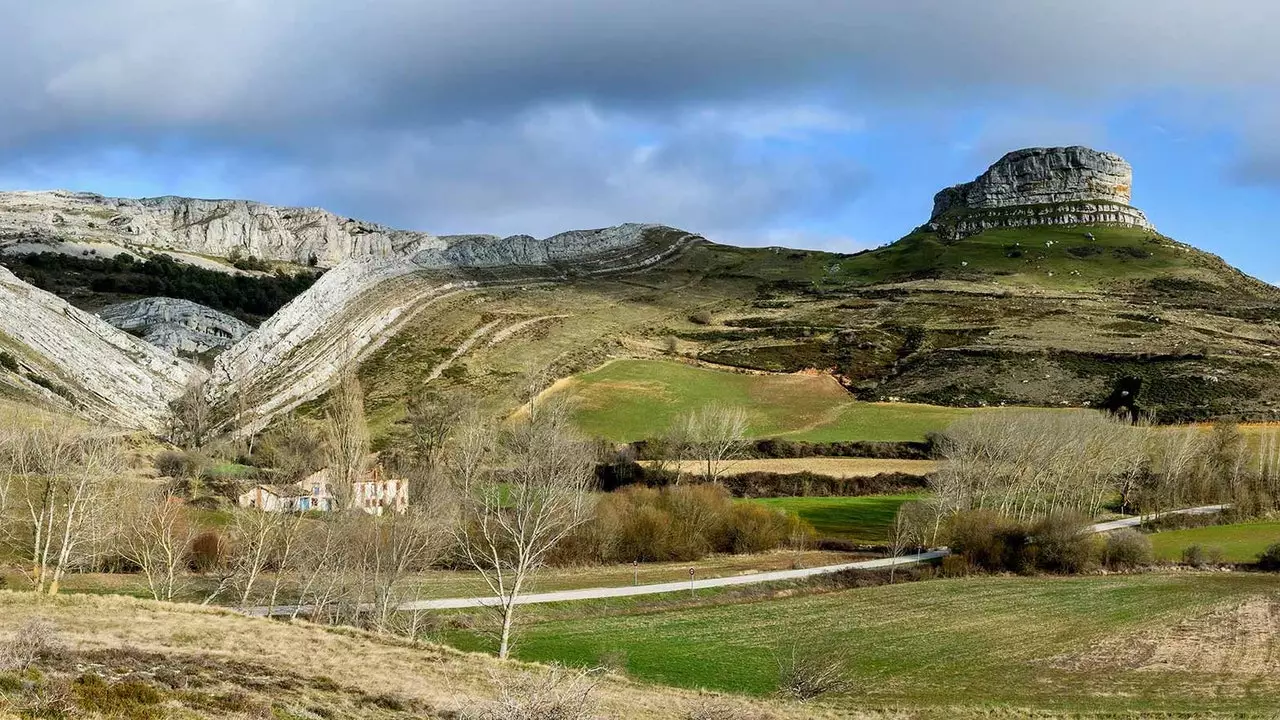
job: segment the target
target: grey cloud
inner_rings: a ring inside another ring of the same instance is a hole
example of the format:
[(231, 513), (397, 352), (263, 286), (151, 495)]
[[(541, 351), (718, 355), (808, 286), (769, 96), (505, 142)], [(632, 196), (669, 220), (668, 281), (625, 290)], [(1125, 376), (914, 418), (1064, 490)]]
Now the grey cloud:
[[(1207, 3), (1202, 0), (722, 0), (372, 0), (360, 4), (313, 0), (113, 0), (0, 1), (6, 4), (0, 42), (0, 170), (14, 178), (16, 166), (59, 165), (103, 147), (128, 147), (159, 164), (219, 163), (245, 195), (334, 207), (344, 212), (435, 230), (548, 232), (565, 227), (644, 219), (765, 235), (803, 216), (845, 206), (868, 180), (855, 162), (803, 147), (753, 155), (752, 145), (858, 130), (854, 100), (909, 104), (926, 95), (937, 105), (1029, 89), (1099, 102), (1145, 88), (1206, 88), (1246, 97), (1274, 94), (1280, 77), (1279, 4), (1266, 0)], [(1017, 128), (996, 129), (993, 139), (1028, 135)], [(835, 108), (811, 103), (816, 93)]]

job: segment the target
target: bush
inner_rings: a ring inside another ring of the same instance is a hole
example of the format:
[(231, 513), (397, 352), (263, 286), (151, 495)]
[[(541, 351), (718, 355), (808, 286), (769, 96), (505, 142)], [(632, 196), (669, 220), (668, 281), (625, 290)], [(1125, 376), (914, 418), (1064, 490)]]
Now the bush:
[(1028, 541), (1028, 532), (1020, 524), (993, 511), (977, 510), (958, 513), (950, 518), (944, 535), (952, 551), (964, 558), (968, 566), (991, 572), (1013, 571), (1022, 573), (1028, 569), (1025, 564), (1025, 551)]
[(806, 702), (827, 694), (849, 692), (853, 686), (847, 667), (847, 662), (840, 654), (807, 650), (800, 650), (793, 646), (790, 651), (778, 654), (779, 679), (779, 692), (799, 702)]
[(1131, 569), (1151, 564), (1153, 560), (1153, 554), (1152, 545), (1148, 536), (1138, 531), (1125, 528), (1107, 535), (1103, 552), (1103, 562), (1109, 568), (1115, 570)]
[(59, 648), (56, 627), (50, 622), (42, 618), (33, 616), (26, 619), (0, 648), (0, 669), (25, 673), (38, 660), (46, 659), (56, 653)]
[(1193, 567), (1201, 567), (1220, 564), (1223, 562), (1223, 555), (1220, 548), (1210, 546), (1205, 547), (1198, 544), (1194, 544), (1184, 549), (1182, 553), (1182, 562)]
[(18, 372), (19, 368), (19, 364), (14, 356), (6, 352), (0, 351), (0, 367), (4, 368), (11, 372)]
[(711, 483), (674, 485), (659, 489), (632, 485), (604, 495), (596, 504), (593, 518), (558, 547), (552, 561), (561, 565), (585, 562), (692, 561), (717, 552), (758, 552), (775, 548), (794, 540), (802, 541), (813, 535), (812, 528), (792, 515), (757, 504), (737, 503), (722, 485)]
[(199, 477), (209, 465), (209, 459), (198, 453), (183, 451), (164, 451), (157, 456), (154, 462), (154, 466), (159, 475), (175, 478), (195, 479)]
[(1032, 557), (1026, 559), (1026, 564), (1047, 572), (1072, 573), (1082, 572), (1096, 565), (1100, 553), (1097, 537), (1087, 530), (1089, 524), (1087, 519), (1078, 515), (1066, 513), (1055, 513), (1047, 516), (1031, 527), (1030, 532), (1033, 544), (1029, 547)]
[[(949, 519), (943, 535), (953, 552), (962, 557), (967, 568), (991, 572), (1027, 573), (1037, 571), (1064, 573), (1083, 572), (1097, 563), (1100, 553), (1100, 544), (1097, 538), (1084, 530), (1088, 522), (1079, 516), (1055, 513), (1029, 525), (991, 511), (977, 510), (958, 513)], [(957, 561), (952, 561), (943, 568), (945, 573), (962, 571)]]
[(790, 523), (785, 512), (753, 503), (738, 503), (733, 505), (730, 527), (730, 540), (733, 553), (755, 553), (776, 548), (789, 538)]
[(1276, 571), (1280, 570), (1280, 543), (1269, 545), (1257, 558), (1257, 564), (1260, 569), (1267, 571)]
[(708, 310), (700, 310), (693, 313), (689, 316), (689, 322), (700, 325), (709, 325), (713, 323), (713, 316)]
[(596, 704), (591, 695), (597, 683), (593, 673), (553, 667), (550, 671), (540, 675), (530, 673), (514, 681), (502, 681), (498, 699), (481, 707), (464, 712), (461, 717), (467, 720), (589, 720), (596, 717)]
[(72, 686), (82, 708), (110, 717), (145, 720), (162, 716), (161, 708), (157, 707), (162, 701), (162, 696), (155, 688), (143, 682), (128, 680), (111, 683), (107, 682), (97, 675), (87, 674), (78, 678)]

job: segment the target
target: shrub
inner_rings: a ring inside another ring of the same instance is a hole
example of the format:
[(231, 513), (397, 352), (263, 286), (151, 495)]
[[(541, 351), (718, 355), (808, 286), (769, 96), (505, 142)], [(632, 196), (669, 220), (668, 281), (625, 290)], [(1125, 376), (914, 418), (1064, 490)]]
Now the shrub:
[(1027, 568), (1025, 564), (1025, 549), (1028, 542), (1027, 531), (1020, 524), (993, 511), (976, 510), (959, 513), (951, 517), (945, 532), (947, 543), (955, 553), (964, 557), (970, 567), (993, 572), (1009, 571), (1024, 572)]
[(795, 516), (760, 505), (736, 502), (722, 485), (711, 483), (651, 487), (630, 485), (602, 496), (596, 504), (593, 518), (558, 547), (551, 561), (561, 565), (583, 562), (691, 561), (719, 552), (756, 552), (772, 549), (787, 543), (802, 544), (813, 536), (812, 528)]
[(528, 674), (513, 681), (502, 680), (498, 699), (481, 707), (464, 712), (461, 717), (467, 720), (589, 720), (595, 717), (596, 704), (591, 695), (597, 683), (594, 673), (553, 667), (549, 672), (540, 675)]
[(25, 620), (0, 648), (0, 669), (21, 672), (25, 672), (38, 660), (45, 659), (56, 653), (59, 647), (56, 627), (49, 621), (33, 615)]
[(155, 688), (143, 682), (128, 680), (111, 683), (107, 682), (97, 675), (87, 674), (82, 676), (73, 683), (73, 689), (82, 708), (99, 713), (108, 717), (117, 717), (144, 720), (161, 717), (161, 710), (158, 706), (163, 698)]
[(1275, 571), (1280, 570), (1280, 543), (1269, 545), (1257, 558), (1257, 564), (1260, 569), (1268, 571)]
[(216, 530), (208, 530), (196, 535), (191, 544), (190, 559), (192, 569), (197, 572), (207, 572), (224, 565), (228, 550), (226, 542)]
[(1066, 513), (1053, 513), (1040, 520), (1030, 529), (1033, 545), (1031, 549), (1033, 556), (1027, 564), (1048, 572), (1076, 573), (1084, 571), (1096, 564), (1100, 552), (1096, 536), (1087, 531), (1088, 520), (1078, 515)]
[(689, 317), (689, 322), (700, 325), (711, 325), (713, 322), (713, 317), (709, 310), (701, 310), (693, 312)]
[(827, 694), (848, 692), (853, 686), (844, 657), (837, 653), (800, 650), (793, 646), (790, 651), (778, 654), (779, 679), (779, 692), (799, 702), (806, 702)]
[(1147, 565), (1153, 561), (1153, 554), (1152, 545), (1148, 536), (1138, 531), (1126, 528), (1112, 533), (1107, 536), (1103, 552), (1103, 561), (1108, 568), (1116, 570), (1130, 569)]
[(730, 535), (732, 551), (736, 553), (754, 553), (776, 548), (788, 539), (790, 526), (786, 512), (753, 503), (738, 503), (733, 505)]
[(1184, 549), (1182, 553), (1182, 563), (1196, 567), (1203, 567), (1209, 565), (1214, 565), (1221, 564), (1223, 560), (1223, 555), (1220, 548), (1210, 546), (1206, 547), (1198, 544), (1194, 544)]
[(0, 351), (0, 367), (1, 367), (11, 372), (18, 372), (19, 368), (19, 364), (14, 356), (6, 352)]
[(166, 477), (192, 479), (200, 476), (209, 464), (209, 459), (195, 452), (177, 451), (166, 451), (159, 454), (154, 461), (154, 467), (159, 474)]

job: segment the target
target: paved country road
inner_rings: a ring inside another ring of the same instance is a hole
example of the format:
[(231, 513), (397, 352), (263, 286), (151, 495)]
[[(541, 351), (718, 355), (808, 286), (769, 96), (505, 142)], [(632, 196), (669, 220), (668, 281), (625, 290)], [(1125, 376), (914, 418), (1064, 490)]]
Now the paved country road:
[[(848, 570), (874, 569), (909, 565), (941, 558), (949, 554), (949, 550), (942, 548), (916, 554), (800, 569), (762, 572), (706, 579), (655, 584), (612, 587), (603, 587), (528, 594), (519, 597), (516, 604), (534, 604), (637, 596), (801, 579)], [(401, 611), (457, 609), (492, 606), (499, 603), (494, 596), (410, 601), (400, 606)], [(1107, 532), (1126, 527), (1132, 527), (1157, 516), (1132, 517), (1091, 525), (1091, 532)], [(271, 608), (261, 606), (243, 609), (247, 614), (261, 616), (270, 615), (291, 615), (296, 610), (295, 606), (278, 606)], [(1212, 505), (1164, 512), (1159, 515), (1186, 514), (1210, 514), (1226, 509), (1224, 505)]]

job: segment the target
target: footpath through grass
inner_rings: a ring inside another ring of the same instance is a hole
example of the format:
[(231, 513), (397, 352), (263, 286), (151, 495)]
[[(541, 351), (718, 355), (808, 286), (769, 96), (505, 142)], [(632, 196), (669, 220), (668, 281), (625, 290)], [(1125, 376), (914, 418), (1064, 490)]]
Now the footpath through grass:
[(765, 498), (749, 500), (794, 513), (811, 524), (820, 536), (845, 539), (867, 543), (883, 544), (888, 539), (889, 529), (900, 506), (906, 502), (920, 498), (921, 494), (898, 494), (855, 497), (799, 497)]
[(1249, 563), (1255, 561), (1258, 555), (1269, 546), (1280, 542), (1280, 522), (1255, 522), (1210, 526), (1154, 533), (1149, 536), (1157, 559), (1168, 561), (1180, 561), (1184, 550), (1194, 544), (1206, 549), (1215, 548), (1221, 551), (1223, 561), (1238, 563)]
[(621, 608), (619, 614), (543, 622), (524, 628), (517, 652), (523, 659), (593, 666), (605, 658), (622, 659), (630, 676), (678, 686), (760, 694), (774, 693), (779, 683), (778, 655), (792, 650), (845, 660), (858, 691), (833, 702), (848, 707), (911, 707), (944, 713), (955, 707), (996, 709), (1027, 708), (1061, 711), (1194, 711), (1274, 708), (1280, 699), (1275, 683), (1253, 681), (1248, 693), (1229, 688), (1231, 667), (1212, 680), (1179, 671), (1145, 672), (1122, 664), (1072, 662), (1088, 649), (1143, 630), (1167, 628), (1186, 618), (1201, 615), (1219, 603), (1276, 593), (1276, 576), (1244, 573), (1067, 577), (1063, 578), (988, 577), (917, 582), (782, 599), (709, 606), (663, 612)]
[(752, 438), (776, 437), (819, 442), (859, 440), (868, 441), (919, 441), (930, 431), (940, 430), (972, 410), (902, 403), (865, 403), (854, 400), (833, 378), (823, 375), (757, 375), (724, 371), (659, 360), (619, 360), (574, 379), (565, 390), (577, 401), (576, 420), (587, 433), (617, 441), (631, 441), (657, 436), (665, 432), (679, 415), (713, 403), (744, 408), (748, 415)]

